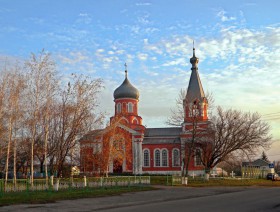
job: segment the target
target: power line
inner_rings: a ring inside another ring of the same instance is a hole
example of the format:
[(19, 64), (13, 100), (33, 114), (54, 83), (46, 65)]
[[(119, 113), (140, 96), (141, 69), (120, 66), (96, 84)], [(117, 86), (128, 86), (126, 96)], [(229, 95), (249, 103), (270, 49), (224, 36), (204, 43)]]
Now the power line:
[(280, 114), (280, 112), (273, 112), (275, 113), (270, 113), (261, 115), (262, 117), (265, 116), (269, 116), (277, 114)]

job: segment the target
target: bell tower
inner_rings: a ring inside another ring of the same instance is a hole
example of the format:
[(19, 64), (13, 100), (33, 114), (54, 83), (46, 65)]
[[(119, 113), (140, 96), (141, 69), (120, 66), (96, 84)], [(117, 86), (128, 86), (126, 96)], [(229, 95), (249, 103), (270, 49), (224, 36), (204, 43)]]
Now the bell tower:
[(188, 122), (191, 122), (194, 118), (199, 122), (204, 122), (208, 120), (208, 102), (206, 97), (205, 96), (201, 81), (199, 76), (198, 69), (198, 64), (199, 60), (200, 59), (195, 56), (195, 49), (193, 46), (193, 55), (191, 59), (190, 57), (190, 62), (192, 65), (191, 70), (191, 74), (187, 91), (187, 93), (183, 102), (184, 110), (184, 124)]

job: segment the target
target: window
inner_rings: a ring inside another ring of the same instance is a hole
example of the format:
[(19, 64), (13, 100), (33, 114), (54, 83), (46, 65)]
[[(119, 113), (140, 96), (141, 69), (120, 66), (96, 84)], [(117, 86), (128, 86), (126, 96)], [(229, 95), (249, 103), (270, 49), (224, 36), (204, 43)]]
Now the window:
[(156, 167), (160, 166), (160, 150), (156, 149), (158, 150), (155, 150), (155, 157), (154, 155), (155, 161), (155, 166), (158, 166)]
[(195, 165), (198, 166), (202, 165), (201, 156), (201, 150), (200, 149), (196, 149), (195, 152)]
[(163, 149), (165, 150), (162, 150), (162, 166), (168, 166), (168, 157), (167, 150)]
[(133, 120), (133, 124), (138, 124), (138, 121), (135, 117)]
[(133, 111), (133, 105), (130, 101), (127, 105), (127, 111), (130, 113), (134, 112)]
[(143, 163), (144, 167), (149, 167), (150, 165), (150, 157), (149, 150), (145, 149), (147, 150), (144, 150), (144, 165)]
[(117, 106), (117, 113), (120, 113), (121, 111), (121, 103), (118, 103)]
[(172, 159), (173, 163), (173, 166), (180, 166), (180, 159), (179, 150), (177, 149), (173, 149), (173, 161)]
[(113, 146), (115, 150), (119, 150), (117, 151), (123, 150), (123, 141), (121, 140), (114, 140), (113, 142)]

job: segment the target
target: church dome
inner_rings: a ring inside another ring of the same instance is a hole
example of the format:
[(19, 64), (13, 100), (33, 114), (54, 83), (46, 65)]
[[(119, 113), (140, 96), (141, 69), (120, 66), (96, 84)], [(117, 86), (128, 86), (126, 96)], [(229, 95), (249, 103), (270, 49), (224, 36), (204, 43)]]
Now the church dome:
[(127, 77), (127, 73), (126, 71), (126, 76), (124, 81), (123, 82), (114, 92), (114, 99), (127, 98), (139, 99), (139, 92), (129, 81)]

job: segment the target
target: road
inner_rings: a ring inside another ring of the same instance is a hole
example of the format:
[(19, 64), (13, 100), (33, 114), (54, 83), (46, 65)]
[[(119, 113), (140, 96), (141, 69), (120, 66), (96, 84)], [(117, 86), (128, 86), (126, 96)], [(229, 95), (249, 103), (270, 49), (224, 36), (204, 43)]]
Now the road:
[(28, 211), (61, 211), (59, 212), (68, 211), (105, 211), (116, 212), (120, 211), (145, 212), (155, 212), (159, 211), (164, 212), (170, 212), (174, 211), (178, 212), (183, 211), (236, 211), (240, 212), (247, 211), (280, 211), (280, 188), (274, 187), (224, 187), (202, 188), (178, 187), (164, 187), (158, 190), (123, 194), (118, 196), (114, 196), (98, 198), (90, 198), (74, 200), (65, 200), (47, 204), (19, 205), (0, 207), (0, 211), (18, 211), (23, 212)]

